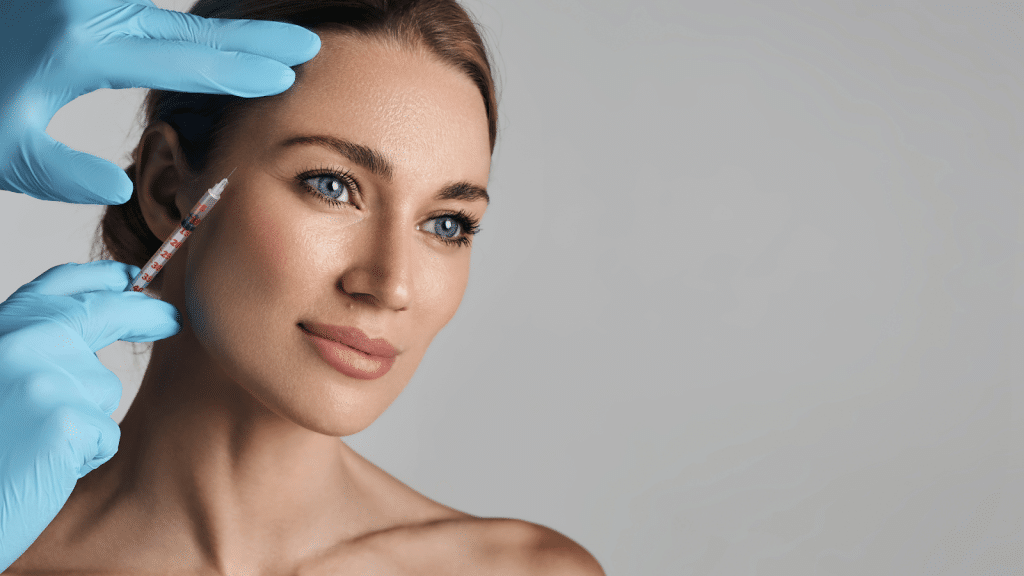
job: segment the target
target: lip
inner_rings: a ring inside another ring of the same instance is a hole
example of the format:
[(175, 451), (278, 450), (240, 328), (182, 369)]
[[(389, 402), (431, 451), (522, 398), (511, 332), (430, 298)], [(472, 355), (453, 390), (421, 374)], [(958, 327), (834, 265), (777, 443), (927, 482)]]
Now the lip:
[(390, 358), (394, 358), (398, 353), (396, 348), (383, 338), (371, 339), (360, 329), (353, 327), (309, 323), (303, 322), (298, 325), (313, 335), (340, 343), (369, 355)]
[(358, 328), (299, 323), (299, 327), (307, 336), (322, 359), (336, 370), (348, 376), (359, 379), (370, 380), (378, 378), (387, 373), (393, 365), (398, 352), (390, 343), (383, 339), (370, 339)]

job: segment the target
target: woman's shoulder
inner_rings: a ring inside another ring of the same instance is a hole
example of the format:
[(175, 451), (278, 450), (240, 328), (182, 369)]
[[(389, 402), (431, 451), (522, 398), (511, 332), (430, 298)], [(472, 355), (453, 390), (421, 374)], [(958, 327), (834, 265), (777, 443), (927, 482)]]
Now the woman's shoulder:
[(463, 551), (469, 549), (475, 550), (477, 565), (467, 563), (459, 574), (483, 574), (585, 576), (605, 576), (600, 565), (586, 549), (563, 534), (546, 526), (520, 519), (475, 517), (471, 519), (440, 524), (425, 540), (428, 546), (447, 553), (442, 555), (451, 558), (463, 558)]
[[(462, 513), (424, 523), (397, 526), (344, 542), (304, 564), (295, 572), (295, 576), (340, 576), (362, 574), (389, 574), (394, 576), (421, 574), (444, 574), (453, 576), (606, 576), (598, 563), (583, 547), (555, 530), (528, 521), (506, 518), (483, 518)], [(3, 575), (64, 576), (67, 572), (44, 572), (13, 569)], [(75, 576), (123, 576), (119, 573), (106, 571), (94, 573), (75, 572)]]
[[(347, 553), (338, 554), (351, 562), (366, 562), (366, 566), (387, 566), (396, 574), (421, 573), (486, 575), (490, 574), (523, 575), (605, 576), (599, 564), (585, 548), (554, 529), (521, 519), (479, 517), (442, 504), (423, 495), (358, 455), (370, 477), (378, 502), (389, 502), (402, 521), (394, 522), (386, 529), (369, 533), (349, 544)], [(311, 572), (310, 576), (347, 574), (346, 570), (323, 569)], [(346, 568), (354, 573), (365, 564), (360, 563)]]
[(346, 574), (433, 574), (487, 576), (491, 575), (518, 576), (606, 576), (599, 564), (583, 547), (557, 531), (528, 521), (508, 518), (485, 518), (465, 515), (398, 527), (372, 534), (353, 542), (349, 542), (304, 568), (298, 576), (338, 576)]

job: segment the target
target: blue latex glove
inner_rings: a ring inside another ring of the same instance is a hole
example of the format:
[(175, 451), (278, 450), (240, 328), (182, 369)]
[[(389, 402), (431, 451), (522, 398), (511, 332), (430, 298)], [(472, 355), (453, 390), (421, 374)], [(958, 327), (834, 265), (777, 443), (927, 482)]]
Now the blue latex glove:
[(0, 188), (43, 199), (95, 204), (121, 204), (129, 199), (133, 187), (125, 172), (113, 163), (73, 150), (49, 137), (44, 131), (57, 110), (78, 96), (100, 88), (145, 87), (193, 93), (226, 93), (250, 98), (281, 93), (294, 83), (294, 72), (289, 68), (311, 59), (321, 49), (319, 36), (302, 27), (278, 22), (205, 18), (155, 7), (150, 0), (1, 0), (0, 5)]
[(34, 542), (66, 503), (78, 479), (109, 460), (119, 447), (120, 429), (110, 416), (120, 403), (122, 388), (118, 378), (100, 363), (95, 352), (117, 340), (144, 342), (168, 337), (181, 330), (176, 309), (170, 304), (136, 292), (123, 292), (140, 268), (111, 261), (99, 261), (86, 264), (67, 264), (53, 267), (0, 303), (0, 478), (0, 572), (6, 569)]

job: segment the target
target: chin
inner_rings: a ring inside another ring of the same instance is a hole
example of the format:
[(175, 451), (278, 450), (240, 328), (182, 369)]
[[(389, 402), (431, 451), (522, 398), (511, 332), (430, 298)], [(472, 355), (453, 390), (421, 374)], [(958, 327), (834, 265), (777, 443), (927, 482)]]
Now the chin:
[(260, 386), (246, 390), (264, 407), (281, 418), (311, 431), (328, 436), (339, 437), (352, 435), (366, 429), (385, 411), (404, 388), (404, 383), (400, 383), (390, 374), (380, 379), (372, 381), (353, 380), (332, 371), (328, 376), (318, 374), (313, 370), (289, 377), (271, 379), (273, 386)]

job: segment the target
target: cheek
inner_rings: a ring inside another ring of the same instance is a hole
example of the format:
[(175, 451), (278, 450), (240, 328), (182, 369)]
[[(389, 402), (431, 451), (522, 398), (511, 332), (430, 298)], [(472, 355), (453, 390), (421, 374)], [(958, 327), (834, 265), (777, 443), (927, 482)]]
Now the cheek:
[(290, 259), (289, 244), (283, 233), (283, 227), (280, 221), (269, 212), (253, 213), (240, 232), (244, 233), (249, 240), (246, 250), (248, 252), (246, 260), (249, 266), (254, 266), (266, 269), (270, 271), (281, 270), (285, 268)]
[(198, 338), (222, 347), (242, 335), (264, 331), (272, 325), (270, 315), (283, 307), (280, 293), (287, 289), (287, 279), (283, 276), (293, 258), (289, 254), (289, 244), (271, 210), (254, 210), (249, 202), (225, 207), (214, 227), (197, 230), (197, 251), (190, 257), (186, 277), (186, 306)]
[(469, 256), (464, 257), (448, 258), (441, 257), (434, 253), (427, 253), (422, 260), (425, 265), (422, 270), (420, 285), (423, 295), (430, 295), (421, 301), (431, 312), (433, 319), (430, 324), (437, 326), (437, 332), (449, 322), (456, 312), (464, 295), (468, 280), (469, 270)]

